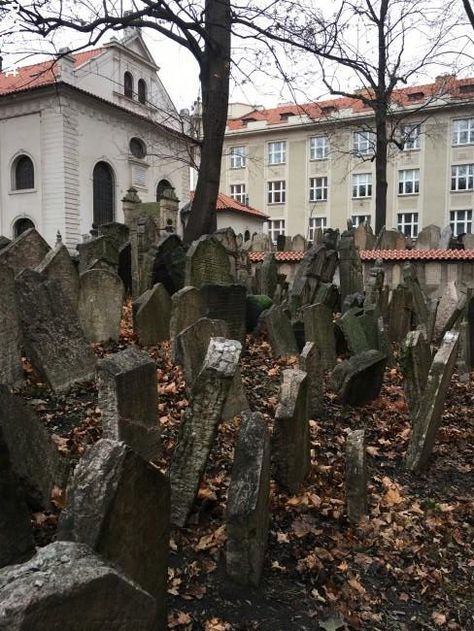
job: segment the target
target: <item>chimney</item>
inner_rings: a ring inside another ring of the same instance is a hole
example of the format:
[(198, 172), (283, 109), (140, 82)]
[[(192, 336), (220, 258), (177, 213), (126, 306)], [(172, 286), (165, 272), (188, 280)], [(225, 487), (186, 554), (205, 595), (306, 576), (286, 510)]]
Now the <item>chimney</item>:
[(75, 61), (70, 49), (69, 47), (64, 47), (59, 49), (59, 56), (57, 60), (57, 79), (69, 83), (75, 83), (75, 76), (74, 72), (75, 66)]

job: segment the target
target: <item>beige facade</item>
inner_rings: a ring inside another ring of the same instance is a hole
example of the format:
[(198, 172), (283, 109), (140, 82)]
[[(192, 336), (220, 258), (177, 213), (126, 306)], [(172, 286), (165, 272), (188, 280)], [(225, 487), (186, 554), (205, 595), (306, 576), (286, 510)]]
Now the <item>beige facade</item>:
[[(256, 110), (237, 120), (229, 121), (226, 133), (222, 171), (221, 190), (230, 196), (246, 194), (246, 203), (263, 211), (271, 217), (268, 228), (275, 239), (281, 229), (288, 235), (302, 234), (311, 240), (313, 226), (344, 228), (348, 218), (353, 218), (355, 224), (367, 217), (375, 226), (375, 162), (373, 158), (373, 140), (368, 130), (373, 126), (373, 118), (362, 108), (349, 108), (345, 99), (343, 107), (331, 107), (331, 114), (317, 119), (298, 113), (290, 114), (297, 109), (280, 107), (273, 110)], [(474, 99), (463, 95), (470, 90), (465, 89), (452, 96), (446, 95), (441, 99), (432, 99), (423, 109), (420, 102), (398, 108), (403, 120), (397, 122), (397, 137), (404, 141), (403, 150), (391, 145), (388, 165), (387, 228), (398, 228), (413, 237), (425, 226), (433, 223), (443, 227), (451, 223), (455, 235), (472, 231), (472, 217), (474, 205)]]

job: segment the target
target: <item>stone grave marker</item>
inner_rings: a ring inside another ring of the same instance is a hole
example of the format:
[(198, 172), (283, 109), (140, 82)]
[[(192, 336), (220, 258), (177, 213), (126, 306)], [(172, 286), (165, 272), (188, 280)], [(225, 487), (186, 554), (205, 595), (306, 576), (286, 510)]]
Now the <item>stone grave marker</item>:
[(407, 246), (407, 240), (404, 234), (403, 234), (397, 230), (387, 230), (385, 229), (380, 236), (380, 238), (377, 244), (377, 249), (384, 250), (405, 250)]
[(117, 222), (111, 222), (99, 225), (99, 232), (101, 236), (104, 236), (117, 252), (120, 252), (124, 246), (128, 244), (130, 239), (130, 230), (127, 225)]
[(415, 249), (439, 249), (439, 247), (441, 236), (441, 231), (439, 227), (435, 225), (431, 224), (423, 228), (418, 234), (415, 245)]
[(54, 248), (48, 252), (40, 264), (36, 267), (36, 271), (44, 274), (48, 279), (57, 281), (64, 295), (70, 302), (73, 308), (77, 310), (79, 301), (80, 282), (78, 272), (66, 246), (63, 245), (62, 242), (58, 242)]
[(331, 308), (323, 304), (315, 304), (305, 307), (303, 310), (305, 337), (306, 342), (314, 342), (320, 356), (321, 366), (323, 370), (330, 370), (336, 365), (336, 343), (334, 330), (333, 315)]
[(235, 233), (231, 227), (217, 229), (212, 235), (214, 239), (218, 240), (224, 247), (228, 256), (230, 265), (231, 278), (236, 279), (237, 273), (237, 264), (238, 252), (237, 241)]
[(440, 236), (439, 245), (440, 250), (441, 249), (449, 249), (451, 239), (453, 238), (453, 233), (452, 229), (450, 225), (448, 225), (442, 229)]
[(474, 249), (474, 234), (472, 233), (468, 233), (464, 235), (463, 240), (463, 244), (465, 249), (467, 250)]
[(471, 343), (470, 338), (469, 323), (465, 317), (458, 325), (459, 337), (459, 352), (456, 367), (457, 365), (458, 378), (461, 383), (469, 383), (470, 378), (471, 360)]
[(200, 318), (176, 336), (176, 362), (182, 366), (185, 380), (189, 388), (191, 387), (200, 370), (208, 349), (211, 338), (216, 337), (228, 338), (229, 334), (228, 325), (221, 320), (214, 320), (207, 318)]
[(298, 352), (295, 335), (290, 321), (283, 307), (275, 305), (263, 313), (261, 317), (262, 322), (268, 333), (269, 340), (272, 348), (272, 353), (277, 357), (292, 355)]
[(172, 340), (185, 329), (205, 315), (205, 306), (200, 291), (194, 287), (185, 287), (175, 293), (171, 298), (171, 311), (169, 329), (169, 335)]
[(389, 313), (389, 334), (391, 341), (399, 342), (400, 340), (404, 339), (412, 327), (413, 313), (413, 297), (411, 292), (406, 286), (399, 284), (392, 292), (388, 309)]
[(4, 264), (0, 263), (0, 378), (0, 383), (16, 386), (21, 385), (23, 381), (23, 372), (21, 362), (21, 330), (15, 294), (15, 287), (14, 274), (13, 270)]
[(226, 285), (218, 284), (206, 284), (202, 286), (200, 291), (204, 305), (206, 317), (213, 319), (219, 319), (225, 321), (228, 325), (230, 338), (238, 340), (243, 345), (245, 344), (246, 324), (246, 288), (238, 284), (230, 284)]
[(228, 494), (226, 521), (227, 542), (226, 547), (226, 570), (229, 577), (239, 585), (257, 587), (260, 581), (268, 539), (270, 490), (270, 440), (265, 421), (260, 413), (254, 412), (243, 415), (238, 437)]
[(347, 437), (346, 446), (346, 497), (347, 513), (349, 521), (357, 524), (364, 516), (368, 514), (368, 506), (367, 487), (368, 481), (365, 436), (365, 430), (356, 430), (350, 432)]
[(312, 342), (307, 341), (299, 357), (299, 368), (307, 374), (307, 418), (314, 419), (320, 415), (323, 409), (323, 365), (321, 353), (316, 344)]
[(299, 234), (297, 234), (292, 238), (291, 245), (291, 250), (294, 251), (299, 251), (303, 252), (306, 250), (306, 246), (307, 246), (306, 240), (303, 235)]
[(273, 249), (271, 240), (269, 234), (258, 233), (254, 233), (251, 240), (250, 249), (253, 252), (269, 252)]
[(334, 284), (330, 283), (321, 283), (318, 288), (314, 296), (313, 304), (323, 304), (330, 308), (333, 313), (340, 311), (340, 296), (338, 287)]
[(274, 253), (268, 252), (265, 256), (260, 271), (260, 277), (259, 290), (257, 293), (268, 296), (273, 299), (278, 283), (278, 265)]
[(354, 406), (361, 406), (375, 399), (379, 396), (383, 381), (384, 371), (386, 363), (386, 355), (379, 351), (371, 349), (357, 354), (337, 365), (333, 371), (331, 378), (331, 388), (336, 392), (343, 403)]
[(0, 235), (0, 250), (4, 249), (5, 247), (11, 243), (11, 239), (9, 239), (6, 237), (2, 235)]
[(143, 293), (138, 299), (133, 302), (133, 318), (134, 330), (137, 335), (140, 344), (144, 346), (152, 346), (170, 338), (170, 321), (172, 306), (171, 299), (164, 285), (160, 283), (158, 283)]
[(206, 284), (221, 284), (225, 285), (233, 283), (234, 279), (232, 275), (230, 263), (225, 247), (216, 239), (211, 236), (205, 235), (192, 244), (186, 253), (185, 262), (185, 285), (200, 288)]
[(143, 269), (143, 291), (150, 288), (158, 283), (162, 283), (170, 296), (182, 288), (185, 284), (184, 280), (185, 272), (185, 250), (181, 240), (177, 234), (168, 234), (165, 236), (161, 237), (158, 243), (151, 246), (144, 256)]
[(413, 312), (414, 312), (417, 325), (425, 325), (427, 332), (429, 336), (430, 321), (434, 319), (430, 315), (426, 299), (424, 295), (418, 280), (415, 268), (411, 263), (405, 263), (402, 267), (402, 271), (403, 283), (411, 293), (412, 297)]
[(350, 354), (354, 355), (370, 349), (371, 347), (367, 334), (366, 322), (364, 320), (364, 310), (356, 307), (354, 307), (345, 312), (343, 316), (336, 321), (336, 326), (341, 330), (347, 345)]
[(6, 264), (13, 269), (15, 276), (25, 269), (34, 269), (39, 265), (51, 248), (35, 228), (30, 228), (21, 234), (8, 245), (0, 250), (0, 263)]
[(79, 319), (87, 339), (92, 342), (106, 342), (110, 340), (118, 341), (120, 333), (120, 325), (124, 295), (123, 283), (118, 275), (109, 271), (98, 269), (93, 269), (80, 274)]
[(339, 266), (340, 286), (341, 302), (343, 302), (346, 296), (358, 292), (363, 292), (364, 288), (363, 284), (362, 265), (358, 251), (354, 243), (354, 237), (351, 231), (345, 231), (341, 236), (338, 246), (339, 258)]
[(354, 244), (356, 248), (360, 251), (365, 250), (372, 250), (375, 244), (375, 240), (376, 240), (370, 225), (364, 222), (359, 224), (358, 227), (354, 229)]
[(102, 259), (111, 269), (116, 270), (118, 265), (119, 252), (114, 241), (109, 240), (106, 236), (99, 236), (77, 244), (76, 248), (79, 254), (79, 273), (81, 274), (89, 269), (94, 262)]
[(365, 298), (364, 305), (375, 305), (381, 308), (381, 300), (384, 282), (384, 278), (385, 274), (382, 259), (378, 258), (374, 263), (373, 267), (370, 270), (368, 280), (366, 284)]
[(426, 386), (429, 371), (431, 366), (432, 358), (430, 346), (423, 331), (417, 330), (409, 332), (402, 344), (401, 348), (400, 367), (404, 377), (404, 390), (410, 414), (413, 419), (416, 415)]

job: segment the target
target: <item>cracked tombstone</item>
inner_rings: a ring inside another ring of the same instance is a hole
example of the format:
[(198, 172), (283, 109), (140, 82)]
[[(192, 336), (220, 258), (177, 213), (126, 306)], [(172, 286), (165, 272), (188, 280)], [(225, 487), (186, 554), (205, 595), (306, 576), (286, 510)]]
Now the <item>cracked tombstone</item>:
[(51, 248), (35, 228), (30, 228), (21, 234), (6, 246), (0, 250), (0, 263), (6, 263), (13, 271), (15, 276), (26, 269), (34, 269), (39, 265)]
[(158, 403), (156, 369), (156, 364), (147, 353), (134, 347), (130, 347), (125, 350), (108, 356), (98, 363), (98, 405), (102, 412), (103, 437), (109, 439), (124, 442), (146, 460), (158, 461), (161, 449), (161, 433), (158, 421)]
[(13, 386), (18, 386), (22, 384), (24, 379), (21, 361), (21, 330), (15, 294), (15, 283), (13, 270), (6, 265), (0, 263), (0, 378), (0, 383), (7, 384)]
[(181, 425), (177, 443), (170, 467), (171, 497), (171, 522), (176, 526), (184, 526), (192, 509), (221, 418), (225, 402), (237, 369), (242, 346), (238, 341), (212, 337), (201, 369), (193, 383), (189, 406), (186, 410)]
[(138, 298), (133, 303), (133, 318), (134, 330), (137, 335), (140, 344), (144, 346), (152, 346), (169, 339), (170, 331), (171, 299), (164, 285), (160, 283), (156, 283), (152, 288), (147, 290)]
[(373, 400), (379, 396), (383, 383), (384, 371), (387, 359), (386, 354), (376, 350), (368, 350), (361, 353), (357, 354), (337, 365), (333, 371), (331, 377), (331, 386), (343, 403), (354, 406), (360, 406)]
[(266, 424), (261, 414), (257, 412), (243, 414), (236, 447), (231, 479), (229, 486), (226, 517), (227, 544), (226, 549), (226, 572), (235, 583), (245, 586), (249, 585), (257, 587), (260, 581), (267, 545), (270, 516), (269, 512), (270, 494), (270, 439)]
[(412, 418), (416, 417), (425, 388), (432, 360), (432, 356), (430, 346), (422, 330), (410, 331), (401, 346), (400, 366), (404, 379), (404, 390), (410, 415)]
[(424, 394), (420, 403), (416, 416), (413, 420), (413, 428), (406, 455), (406, 465), (409, 470), (415, 473), (419, 473), (426, 468), (432, 452), (437, 433), (441, 423), (443, 409), (449, 384), (455, 368), (459, 341), (459, 332), (449, 331), (445, 335), (439, 349), (434, 358), (429, 371)]
[(189, 286), (181, 289), (171, 296), (171, 308), (170, 323), (169, 327), (171, 341), (186, 328), (205, 315), (205, 309), (203, 300), (200, 291), (194, 287)]
[(310, 471), (309, 421), (307, 414), (307, 374), (300, 369), (288, 369), (283, 371), (283, 379), (280, 390), (279, 403), (277, 407), (272, 438), (272, 459), (275, 472), (275, 479), (280, 485), (292, 493), (296, 493)]
[(25, 563), (4, 568), (0, 572), (0, 628), (10, 631), (62, 631), (104, 630), (111, 631), (153, 631), (156, 607), (154, 598), (117, 569), (108, 565), (86, 545), (67, 542), (55, 542), (39, 549), (34, 557)]
[(102, 439), (89, 448), (79, 462), (67, 490), (67, 505), (61, 514), (58, 526), (58, 539), (86, 544), (107, 561), (117, 565), (123, 572), (155, 598), (157, 607), (156, 620), (157, 629), (166, 629), (167, 568), (168, 564), (170, 495), (168, 479), (155, 467), (144, 460), (122, 442)]
[(307, 373), (307, 418), (314, 419), (320, 415), (323, 409), (323, 364), (321, 352), (313, 342), (306, 342), (306, 343), (299, 357), (299, 369)]
[(118, 274), (103, 269), (93, 269), (80, 274), (79, 318), (87, 339), (92, 342), (105, 342), (109, 340), (118, 341), (120, 333), (120, 325), (124, 295), (124, 286)]
[(323, 304), (315, 304), (305, 307), (303, 311), (305, 338), (306, 342), (314, 342), (320, 354), (322, 365), (325, 370), (330, 370), (335, 366), (337, 358), (336, 353), (336, 342), (334, 330), (333, 315), (331, 308)]
[(66, 246), (59, 240), (54, 249), (50, 250), (41, 262), (36, 268), (36, 271), (43, 273), (51, 280), (57, 280), (66, 298), (70, 301), (73, 308), (77, 310), (79, 301), (80, 282), (78, 272)]
[(277, 357), (292, 355), (298, 352), (295, 334), (290, 321), (283, 307), (275, 305), (263, 313), (261, 317), (263, 324), (267, 331), (273, 355)]
[(365, 430), (356, 430), (350, 432), (347, 437), (346, 444), (346, 502), (348, 519), (353, 523), (359, 523), (362, 518), (368, 514), (368, 506), (367, 487), (368, 481), (365, 436)]
[(94, 375), (96, 363), (96, 357), (86, 340), (77, 315), (69, 301), (65, 299), (57, 281), (48, 280), (43, 274), (30, 270), (24, 270), (15, 280), (17, 302), (26, 354), (35, 368), (55, 392), (64, 391), (77, 382), (90, 380)]

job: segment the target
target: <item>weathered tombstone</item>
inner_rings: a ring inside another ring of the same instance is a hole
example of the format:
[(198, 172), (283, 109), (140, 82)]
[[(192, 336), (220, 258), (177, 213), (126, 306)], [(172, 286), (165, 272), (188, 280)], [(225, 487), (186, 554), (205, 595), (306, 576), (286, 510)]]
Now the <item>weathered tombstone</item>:
[(224, 247), (228, 256), (230, 265), (230, 271), (233, 279), (236, 279), (237, 275), (237, 260), (238, 256), (237, 247), (237, 241), (235, 233), (231, 227), (227, 227), (215, 231), (212, 236), (221, 243)]
[(441, 249), (448, 249), (450, 245), (451, 240), (453, 236), (453, 232), (451, 227), (452, 226), (448, 225), (442, 229), (440, 236), (439, 245), (440, 250)]
[(344, 314), (349, 310), (355, 307), (362, 308), (364, 305), (365, 297), (362, 292), (354, 292), (356, 293), (346, 295), (342, 303), (341, 308), (341, 313)]
[(346, 446), (346, 499), (348, 520), (354, 523), (358, 523), (368, 512), (367, 484), (368, 482), (365, 438), (365, 434), (364, 430), (356, 430), (350, 432), (347, 437)]
[(130, 230), (127, 225), (117, 222), (111, 222), (109, 223), (101, 224), (99, 227), (99, 231), (100, 235), (105, 237), (113, 246), (116, 251), (120, 252), (123, 247), (129, 243), (130, 235)]
[(80, 274), (80, 285), (79, 316), (81, 325), (88, 340), (92, 342), (105, 342), (109, 340), (118, 341), (120, 333), (120, 325), (124, 295), (124, 287), (120, 278), (117, 274), (104, 270), (94, 269)]
[(278, 283), (278, 265), (273, 253), (268, 252), (265, 256), (260, 268), (260, 276), (259, 289), (257, 293), (268, 296), (273, 299)]
[(400, 367), (404, 377), (404, 389), (410, 414), (413, 419), (416, 416), (425, 388), (432, 360), (430, 345), (425, 336), (424, 332), (419, 330), (409, 332), (402, 344), (401, 348)]
[(251, 240), (250, 245), (250, 250), (254, 252), (268, 252), (272, 251), (272, 243), (269, 235), (261, 233), (254, 233)]
[(153, 268), (156, 258), (155, 243), (157, 239), (157, 228), (153, 216), (135, 216), (129, 220), (131, 251), (132, 293), (135, 298), (154, 285), (153, 279)]
[(24, 564), (6, 567), (0, 571), (0, 628), (10, 631), (59, 631), (66, 628), (70, 631), (98, 630), (117, 631), (151, 631), (155, 630), (156, 604), (154, 598), (116, 569), (108, 565), (87, 546), (68, 542), (54, 542), (38, 550), (37, 554)]
[(200, 291), (194, 287), (184, 287), (171, 296), (171, 310), (169, 328), (169, 335), (172, 340), (185, 329), (199, 319), (204, 316), (205, 308), (203, 300)]
[(75, 245), (79, 255), (79, 273), (81, 274), (87, 270), (93, 262), (101, 259), (105, 261), (112, 269), (116, 269), (118, 265), (118, 250), (115, 244), (109, 240), (104, 236), (100, 236)]
[(168, 480), (157, 468), (148, 463), (123, 443), (110, 440), (102, 439), (88, 449), (77, 466), (67, 490), (67, 505), (61, 514), (58, 529), (58, 539), (86, 544), (102, 557), (116, 566), (156, 599), (156, 629), (165, 630), (167, 626), (166, 608), (170, 497)]
[(230, 284), (234, 282), (231, 272), (230, 262), (225, 248), (219, 241), (211, 236), (205, 235), (192, 244), (186, 253), (185, 268), (185, 285), (200, 288), (206, 284)]
[(365, 250), (370, 250), (374, 248), (375, 242), (375, 237), (373, 233), (372, 229), (370, 225), (364, 222), (359, 224), (358, 226), (354, 231), (354, 244), (356, 248), (360, 251)]
[(127, 244), (123, 246), (119, 252), (119, 257), (118, 268), (117, 272), (121, 279), (124, 285), (125, 292), (127, 296), (131, 296), (133, 291), (132, 268), (131, 247), (131, 243), (127, 243)]
[(418, 233), (415, 246), (415, 249), (439, 249), (439, 245), (441, 236), (441, 231), (439, 227), (435, 225), (431, 224), (424, 228)]
[(307, 341), (299, 357), (299, 368), (307, 374), (307, 418), (312, 419), (316, 418), (321, 414), (323, 407), (323, 365), (321, 353), (316, 344), (312, 342)]
[(11, 243), (11, 239), (9, 239), (6, 237), (2, 235), (0, 235), (0, 250), (4, 249), (5, 247)]
[(0, 263), (4, 263), (13, 269), (15, 275), (26, 269), (33, 269), (38, 266), (51, 248), (41, 236), (34, 228), (30, 228), (21, 234), (8, 245), (0, 250)]
[(49, 251), (41, 262), (36, 268), (36, 271), (43, 273), (51, 280), (56, 280), (59, 284), (64, 295), (70, 302), (74, 309), (78, 309), (80, 283), (77, 269), (67, 249), (60, 240), (53, 249)]
[(6, 265), (0, 263), (0, 376), (0, 383), (8, 384), (12, 386), (19, 385), (23, 382), (23, 372), (21, 362), (21, 353), (20, 349), (21, 341), (21, 331), (15, 295), (15, 283), (13, 270)]
[(281, 385), (279, 403), (277, 407), (272, 438), (272, 459), (275, 470), (275, 478), (280, 485), (295, 494), (309, 472), (310, 463), (309, 424), (307, 414), (307, 374), (299, 369), (288, 369), (283, 371), (283, 380)]
[(405, 250), (407, 246), (407, 240), (404, 234), (403, 234), (397, 230), (384, 230), (378, 243), (377, 244), (377, 249), (386, 250)]
[(375, 305), (381, 308), (381, 300), (385, 274), (382, 259), (378, 258), (374, 263), (373, 267), (370, 270), (368, 280), (366, 286), (365, 298), (364, 305)]
[(277, 357), (295, 354), (298, 352), (295, 335), (290, 320), (284, 311), (283, 307), (275, 305), (262, 314), (261, 318), (263, 324), (267, 331), (273, 354)]
[(181, 240), (176, 234), (170, 234), (161, 237), (158, 243), (151, 246), (144, 256), (143, 267), (143, 291), (150, 288), (158, 283), (162, 283), (171, 296), (185, 285), (184, 279), (185, 273), (185, 250)]
[(418, 325), (425, 325), (427, 332), (429, 336), (429, 326), (430, 315), (426, 300), (417, 277), (416, 271), (413, 265), (409, 263), (405, 263), (402, 267), (403, 284), (408, 288), (412, 296), (412, 304), (417, 326)]
[(208, 349), (211, 338), (216, 337), (229, 338), (229, 332), (228, 325), (221, 320), (214, 320), (207, 318), (200, 318), (176, 336), (175, 343), (175, 350), (176, 362), (182, 366), (186, 383), (190, 389), (201, 368)]
[(222, 417), (223, 407), (236, 372), (241, 351), (241, 345), (238, 341), (221, 338), (211, 338), (208, 350), (201, 369), (192, 386), (190, 405), (185, 412), (173, 458), (170, 467), (170, 474), (172, 505), (171, 510), (171, 522), (177, 526), (184, 526), (191, 511), (216, 433), (218, 425)]
[(246, 319), (246, 288), (238, 284), (203, 284), (200, 289), (204, 305), (206, 317), (213, 319), (219, 319), (224, 321), (228, 324), (230, 337), (240, 341), (244, 346), (246, 329), (245, 325)]
[(303, 306), (314, 303), (314, 296), (321, 282), (329, 282), (327, 265), (333, 253), (323, 245), (313, 245), (310, 249), (306, 251), (296, 270), (294, 279), (288, 297), (290, 311), (292, 317), (296, 317), (299, 311)]
[(341, 302), (343, 302), (346, 296), (358, 292), (363, 292), (363, 285), (362, 266), (358, 250), (354, 244), (354, 237), (351, 231), (345, 231), (341, 236), (338, 246)]
[(65, 390), (76, 382), (89, 380), (94, 374), (96, 361), (95, 356), (85, 338), (76, 313), (68, 300), (66, 300), (57, 282), (48, 280), (43, 274), (30, 270), (24, 270), (15, 280), (17, 302), (26, 353), (33, 365), (55, 391)]
[(399, 341), (405, 338), (412, 327), (413, 313), (413, 297), (411, 291), (405, 286), (400, 284), (393, 290), (388, 308), (389, 314), (389, 334), (392, 341)]
[(125, 350), (108, 356), (101, 360), (98, 365), (98, 404), (102, 412), (103, 437), (113, 440), (123, 441), (146, 460), (157, 461), (160, 454), (161, 439), (158, 419), (158, 405), (156, 371), (155, 363), (148, 354), (134, 347), (130, 347)]
[(413, 421), (413, 428), (406, 456), (406, 465), (409, 470), (417, 473), (423, 470), (427, 465), (432, 452), (437, 433), (441, 422), (442, 413), (448, 387), (455, 368), (459, 339), (459, 333), (454, 331), (448, 331), (444, 337), (441, 345), (434, 358), (428, 374), (425, 390), (416, 415)]
[(306, 240), (303, 235), (299, 234), (297, 234), (292, 238), (291, 245), (291, 250), (294, 251), (299, 251), (303, 252), (306, 250), (306, 246), (307, 246)]
[(336, 325), (342, 332), (346, 342), (349, 352), (353, 355), (363, 352), (370, 349), (371, 345), (367, 335), (366, 323), (364, 321), (364, 310), (356, 307), (346, 311), (342, 317), (336, 321)]
[(238, 584), (245, 586), (249, 585), (257, 587), (260, 581), (268, 539), (270, 488), (270, 442), (268, 430), (261, 414), (256, 412), (243, 415), (236, 447), (231, 479), (229, 486), (226, 519), (227, 544), (226, 549), (226, 571), (230, 578)]
[(321, 367), (325, 370), (331, 370), (336, 363), (336, 344), (332, 309), (323, 304), (316, 304), (305, 307), (303, 310), (305, 337), (306, 342), (313, 342), (320, 353)]
[(459, 334), (459, 350), (457, 362), (457, 369), (459, 381), (462, 383), (468, 383), (470, 379), (470, 372), (472, 360), (471, 359), (471, 337), (469, 329), (469, 323), (467, 319), (463, 319), (459, 324), (458, 328)]
[(355, 406), (360, 406), (375, 399), (379, 396), (381, 388), (383, 384), (383, 378), (386, 361), (386, 355), (380, 351), (374, 350), (369, 350), (353, 356), (348, 360), (346, 360), (336, 366), (331, 377), (331, 386), (343, 403)]
[(103, 270), (114, 274), (117, 270), (117, 265), (113, 264), (105, 258), (101, 257), (102, 258), (93, 259), (87, 266), (82, 273), (92, 270)]
[(340, 311), (340, 296), (338, 287), (334, 284), (330, 283), (321, 283), (318, 288), (314, 296), (313, 304), (322, 304), (330, 308), (333, 313)]
[(474, 249), (474, 233), (468, 233), (464, 235), (463, 239), (463, 243), (464, 247), (466, 250), (470, 250)]
[(138, 338), (140, 344), (144, 346), (152, 346), (169, 339), (170, 335), (171, 299), (163, 284), (159, 283), (143, 293), (138, 299), (133, 302), (133, 318), (134, 330)]

